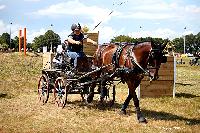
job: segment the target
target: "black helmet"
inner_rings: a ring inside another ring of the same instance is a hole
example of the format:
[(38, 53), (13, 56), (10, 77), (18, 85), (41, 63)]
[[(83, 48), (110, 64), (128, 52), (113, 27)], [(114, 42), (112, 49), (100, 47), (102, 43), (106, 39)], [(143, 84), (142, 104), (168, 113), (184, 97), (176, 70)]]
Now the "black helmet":
[(80, 30), (81, 28), (80, 24), (78, 22), (78, 26), (77, 24), (72, 24), (71, 29), (73, 31), (76, 29)]

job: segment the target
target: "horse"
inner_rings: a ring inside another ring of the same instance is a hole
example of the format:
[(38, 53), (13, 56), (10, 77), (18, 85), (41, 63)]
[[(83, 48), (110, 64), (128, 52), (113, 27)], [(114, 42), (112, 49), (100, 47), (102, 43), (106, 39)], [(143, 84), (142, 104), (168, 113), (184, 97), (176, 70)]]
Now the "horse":
[[(108, 80), (115, 80), (113, 79), (117, 77), (122, 79), (121, 80), (122, 82), (127, 84), (128, 85), (129, 93), (121, 108), (120, 114), (126, 114), (126, 109), (128, 106), (131, 99), (133, 99), (138, 121), (142, 123), (147, 123), (146, 119), (143, 115), (140, 109), (139, 102), (135, 91), (141, 82), (141, 81), (145, 75), (149, 76), (151, 81), (152, 80), (156, 80), (159, 78), (158, 71), (160, 67), (161, 63), (167, 62), (166, 61), (166, 57), (163, 52), (164, 49), (167, 43), (164, 43), (164, 45), (156, 45), (151, 41), (147, 42), (143, 42), (136, 44), (138, 45), (132, 44), (119, 45), (115, 44), (99, 45), (97, 50), (95, 54), (94, 53), (93, 65), (97, 67), (108, 66), (97, 75), (96, 74), (96, 78), (101, 76), (104, 75), (110, 75), (106, 78), (100, 83), (104, 83)], [(100, 99), (104, 99), (102, 95)]]

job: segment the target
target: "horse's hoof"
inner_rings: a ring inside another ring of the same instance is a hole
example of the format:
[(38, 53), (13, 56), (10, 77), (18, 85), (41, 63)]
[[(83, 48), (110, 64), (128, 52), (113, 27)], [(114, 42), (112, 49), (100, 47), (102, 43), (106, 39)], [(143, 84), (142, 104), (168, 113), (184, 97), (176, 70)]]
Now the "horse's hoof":
[(88, 103), (91, 103), (93, 100), (93, 96), (88, 96), (86, 99), (87, 104)]
[(111, 108), (114, 104), (114, 101), (109, 101), (109, 105)]
[(146, 125), (147, 121), (144, 117), (141, 117), (138, 119), (139, 123), (145, 123)]
[(122, 110), (118, 113), (121, 115), (126, 115), (126, 110)]

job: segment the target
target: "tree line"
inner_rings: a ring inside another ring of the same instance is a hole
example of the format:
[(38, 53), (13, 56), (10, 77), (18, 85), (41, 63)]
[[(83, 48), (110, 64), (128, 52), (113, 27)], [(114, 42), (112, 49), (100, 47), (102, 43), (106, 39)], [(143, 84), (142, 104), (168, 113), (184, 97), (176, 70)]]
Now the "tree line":
[[(33, 42), (31, 43), (27, 43), (27, 48), (33, 50), (33, 51), (37, 51), (38, 49), (42, 49), (43, 46), (47, 46), (47, 49), (50, 50), (52, 44), (53, 47), (57, 47), (57, 45), (61, 44), (61, 39), (59, 35), (53, 31), (52, 30), (48, 30), (44, 35), (40, 35), (34, 38)], [(142, 38), (144, 37), (138, 38), (133, 38), (129, 36), (125, 35), (118, 35), (120, 36), (113, 37), (111, 40), (111, 42), (124, 42), (133, 43), (147, 41), (152, 41), (156, 44), (163, 44), (166, 40), (167, 39), (157, 38), (148, 37)], [(200, 31), (199, 33), (195, 35), (191, 34), (185, 36), (186, 52), (186, 53), (190, 53), (194, 54), (198, 52), (200, 52)], [(10, 40), (10, 34), (6, 33), (2, 33), (4, 34), (0, 35), (0, 49), (6, 49), (10, 48), (11, 49), (15, 49), (15, 51), (18, 51), (19, 43), (19, 39), (17, 36)], [(170, 41), (170, 45), (174, 48), (174, 51), (179, 53), (183, 53), (184, 48), (183, 43), (184, 45), (184, 41), (183, 37), (178, 37), (180, 38), (176, 38)], [(22, 38), (22, 47), (23, 49), (24, 41), (23, 36)]]
[[(50, 50), (52, 44), (53, 47), (57, 47), (57, 45), (61, 44), (61, 41), (60, 36), (51, 30), (48, 30), (44, 35), (40, 35), (36, 37), (35, 37), (32, 43), (27, 43), (27, 49), (30, 50), (37, 51), (39, 48), (41, 51), (43, 46), (47, 46), (47, 49)], [(13, 37), (15, 38), (10, 40), (10, 34), (6, 33), (2, 33), (4, 34), (0, 35), (0, 49), (6, 50), (10, 49), (14, 49), (14, 51), (19, 51), (19, 37), (17, 36)], [(24, 46), (24, 39), (22, 36), (21, 40), (22, 44), (22, 49)]]
[[(186, 48), (185, 46), (186, 53), (189, 53), (194, 54), (200, 52), (200, 31), (199, 33), (195, 35), (191, 34), (185, 36), (185, 44)], [(120, 35), (118, 36), (117, 36), (112, 39), (111, 38), (111, 42), (123, 42), (134, 43), (146, 41), (152, 41), (156, 44), (163, 44), (166, 40), (167, 39), (157, 38), (148, 37), (144, 38), (133, 38), (129, 36), (125, 35)], [(176, 38), (172, 40), (170, 40), (169, 45), (170, 43), (171, 47), (173, 47), (175, 52), (180, 53), (184, 53), (184, 37), (178, 37), (180, 38)]]

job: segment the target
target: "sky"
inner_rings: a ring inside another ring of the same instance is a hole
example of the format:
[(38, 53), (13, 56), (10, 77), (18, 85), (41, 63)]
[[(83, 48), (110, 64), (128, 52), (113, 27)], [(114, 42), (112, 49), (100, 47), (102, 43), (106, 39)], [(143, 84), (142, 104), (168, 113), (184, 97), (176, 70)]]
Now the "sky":
[[(13, 38), (18, 35), (19, 29), (27, 28), (27, 42), (32, 42), (35, 37), (42, 35), (48, 30), (52, 30), (60, 36), (62, 43), (71, 32), (71, 25), (74, 23), (79, 23), (83, 26), (87, 26), (90, 30), (90, 32), (99, 32), (99, 43), (103, 43), (110, 42), (111, 39), (119, 35), (127, 35), (135, 38), (152, 36), (150, 37), (157, 37), (173, 39), (190, 33), (197, 34), (200, 30), (200, 0), (130, 0), (0, 0), (0, 34), (7, 32), (9, 35), (11, 30), (11, 37)], [(101, 21), (103, 22), (95, 29), (93, 28)]]

